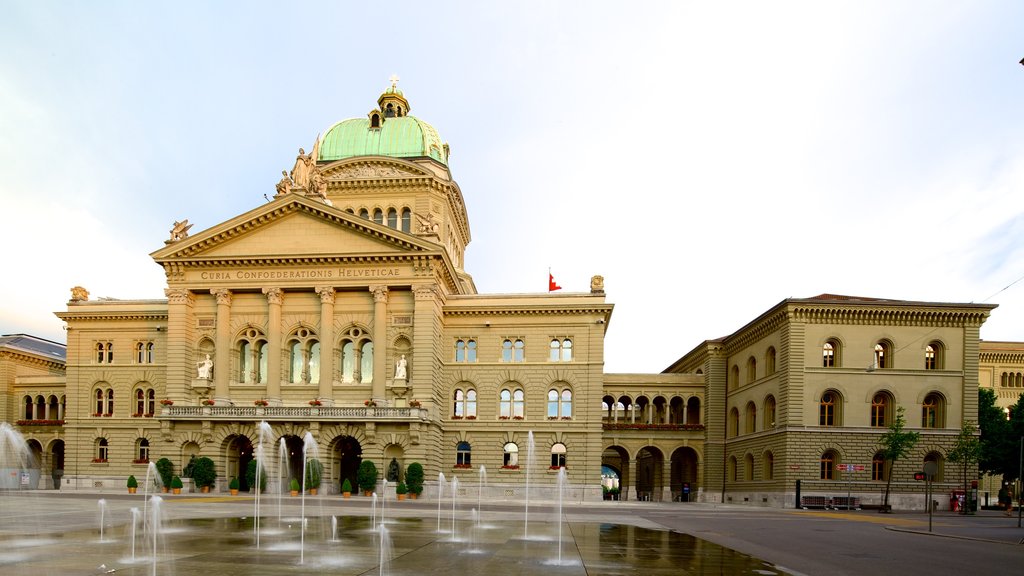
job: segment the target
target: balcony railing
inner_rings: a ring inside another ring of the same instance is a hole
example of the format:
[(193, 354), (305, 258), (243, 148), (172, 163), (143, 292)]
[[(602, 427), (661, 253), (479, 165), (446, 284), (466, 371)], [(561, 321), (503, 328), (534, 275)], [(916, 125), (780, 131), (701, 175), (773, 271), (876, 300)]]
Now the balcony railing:
[(236, 420), (292, 420), (296, 419), (311, 420), (407, 421), (412, 420), (426, 420), (428, 416), (427, 409), (412, 407), (365, 407), (281, 406), (177, 406), (161, 406), (160, 419), (183, 419), (190, 420), (213, 419)]
[(603, 430), (627, 430), (650, 431), (704, 431), (705, 427), (703, 424), (657, 424), (635, 423), (612, 423), (606, 422), (602, 424)]

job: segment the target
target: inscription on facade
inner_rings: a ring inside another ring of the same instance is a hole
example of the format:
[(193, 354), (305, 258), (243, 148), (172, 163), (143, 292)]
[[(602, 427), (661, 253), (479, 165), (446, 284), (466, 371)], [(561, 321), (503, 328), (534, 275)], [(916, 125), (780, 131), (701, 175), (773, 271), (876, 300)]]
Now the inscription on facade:
[(225, 280), (229, 281), (242, 280), (292, 280), (315, 279), (360, 279), (397, 277), (402, 275), (402, 269), (398, 267), (388, 267), (384, 268), (353, 268), (298, 270), (244, 270), (222, 271), (201, 271), (198, 276), (202, 280)]

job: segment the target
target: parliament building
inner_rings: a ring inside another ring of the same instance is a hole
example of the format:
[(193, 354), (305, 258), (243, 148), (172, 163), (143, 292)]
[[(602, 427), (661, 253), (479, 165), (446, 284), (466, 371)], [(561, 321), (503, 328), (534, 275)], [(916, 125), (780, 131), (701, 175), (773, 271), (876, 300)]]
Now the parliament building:
[(978, 385), (1019, 389), (1024, 355), (1020, 344), (1001, 343), (986, 357), (979, 330), (995, 305), (904, 301), (829, 295), (783, 300), (729, 336), (700, 342), (658, 374), (604, 373), (604, 341), (613, 309), (599, 275), (583, 293), (479, 294), (463, 260), (472, 231), (462, 192), (448, 167), (449, 148), (434, 127), (413, 115), (405, 94), (392, 83), (367, 115), (335, 123), (284, 173), (270, 202), (253, 193), (254, 209), (199, 232), (177, 221), (166, 243), (150, 255), (166, 274), (165, 300), (90, 299), (86, 288), (76, 287), (60, 317), (67, 325), (67, 346), (23, 335), (0, 338), (0, 414), (25, 436), (37, 456), (39, 488), (122, 490), (127, 476), (144, 477), (148, 462), (168, 457), (178, 474), (195, 455), (215, 461), (220, 491), (236, 476), (243, 483), (262, 421), (270, 425), (274, 446), (285, 445), (289, 461), (276, 474), (294, 476), (301, 470), (303, 439), (310, 434), (324, 468), (324, 491), (333, 495), (367, 458), (381, 471), (419, 461), (426, 470), (428, 498), (440, 474), (472, 486), (484, 468), (493, 498), (520, 498), (528, 475), (536, 498), (548, 496), (562, 467), (575, 499), (598, 500), (612, 487), (628, 500), (731, 502), (780, 507), (797, 505), (797, 479), (803, 495), (845, 495), (849, 484), (864, 503), (880, 502), (884, 479), (878, 439), (902, 406), (910, 428), (922, 433), (913, 456), (895, 465), (893, 504), (911, 507), (924, 488), (911, 477), (927, 460), (938, 463), (941, 484), (954, 486), (956, 474), (943, 472), (945, 456), (964, 420), (976, 420)]

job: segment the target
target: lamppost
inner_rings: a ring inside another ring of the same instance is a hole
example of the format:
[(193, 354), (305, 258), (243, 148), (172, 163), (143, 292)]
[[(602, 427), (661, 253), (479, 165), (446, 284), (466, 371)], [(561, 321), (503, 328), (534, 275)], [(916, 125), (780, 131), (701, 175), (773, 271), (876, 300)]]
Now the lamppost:
[[(1022, 436), (1020, 443), (1020, 450), (1018, 474), (1018, 484), (1024, 488), (1024, 483), (1021, 482), (1021, 473), (1024, 468), (1024, 436)], [(1021, 528), (1022, 524), (1022, 512), (1020, 495), (1021, 491), (1019, 488), (1016, 495), (1018, 502), (1018, 528)], [(1022, 59), (1021, 64), (1024, 65), (1024, 59)]]

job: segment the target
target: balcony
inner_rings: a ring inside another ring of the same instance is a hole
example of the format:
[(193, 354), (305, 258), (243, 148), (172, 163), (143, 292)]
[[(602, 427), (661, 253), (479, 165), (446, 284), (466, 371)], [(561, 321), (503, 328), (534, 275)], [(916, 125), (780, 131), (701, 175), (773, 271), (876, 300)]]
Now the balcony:
[(602, 425), (603, 430), (608, 431), (616, 430), (617, 431), (676, 431), (703, 432), (706, 427), (702, 424), (657, 424), (635, 423), (622, 422), (618, 423), (604, 422)]
[(217, 420), (240, 421), (328, 421), (397, 422), (426, 421), (428, 417), (428, 410), (416, 407), (369, 407), (365, 406), (351, 407), (301, 406), (182, 406), (164, 405), (158, 418), (162, 420)]

